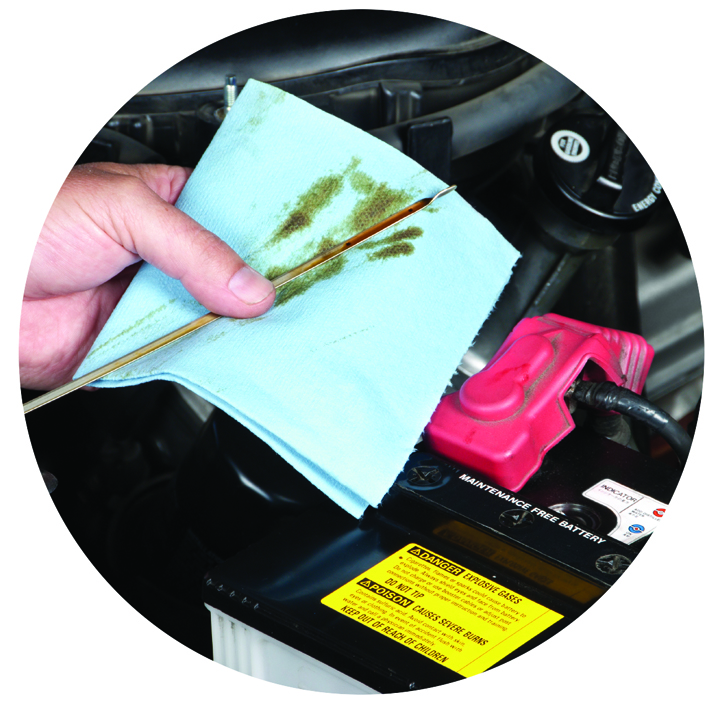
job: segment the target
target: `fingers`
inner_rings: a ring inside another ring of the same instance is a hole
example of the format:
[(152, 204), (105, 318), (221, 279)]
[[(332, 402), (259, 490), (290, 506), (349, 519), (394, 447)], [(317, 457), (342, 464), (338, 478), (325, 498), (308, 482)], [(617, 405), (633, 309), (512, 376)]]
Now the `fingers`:
[[(118, 169), (114, 175), (113, 201), (106, 205), (104, 216), (106, 220), (104, 230), (127, 250), (136, 254), (173, 278), (179, 279), (195, 299), (211, 311), (222, 315), (239, 318), (255, 317), (267, 311), (274, 302), (275, 289), (269, 281), (249, 266), (224, 242), (168, 202), (176, 199), (189, 175), (189, 170), (179, 167), (143, 166)], [(125, 175), (128, 168), (134, 168), (138, 177)]]
[(171, 277), (179, 280), (197, 301), (210, 310), (221, 315), (243, 318), (258, 316), (269, 309), (274, 300), (275, 289), (270, 282), (246, 264), (228, 245), (187, 216), (148, 190), (143, 196), (132, 199), (141, 202), (141, 207), (127, 209), (123, 214), (124, 228), (117, 228), (128, 235), (123, 245)]
[(160, 197), (169, 203), (174, 204), (193, 170), (191, 168), (172, 165), (152, 164), (136, 164), (132, 165), (110, 163), (90, 164), (75, 168), (75, 173), (85, 170), (98, 175), (102, 173), (128, 176), (138, 178)]

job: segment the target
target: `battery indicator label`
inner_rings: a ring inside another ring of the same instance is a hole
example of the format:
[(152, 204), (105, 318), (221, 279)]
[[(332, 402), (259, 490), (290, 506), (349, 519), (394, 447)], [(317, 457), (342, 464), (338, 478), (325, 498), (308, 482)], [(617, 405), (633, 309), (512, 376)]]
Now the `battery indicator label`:
[(616, 515), (617, 524), (607, 535), (626, 544), (631, 544), (637, 540), (650, 534), (658, 526), (666, 511), (667, 505), (657, 500), (610, 479), (604, 479), (583, 492), (584, 496), (609, 508)]
[(415, 543), (406, 546), (322, 599), (322, 604), (446, 667), (466, 678), (482, 672), (561, 619), (562, 615)]

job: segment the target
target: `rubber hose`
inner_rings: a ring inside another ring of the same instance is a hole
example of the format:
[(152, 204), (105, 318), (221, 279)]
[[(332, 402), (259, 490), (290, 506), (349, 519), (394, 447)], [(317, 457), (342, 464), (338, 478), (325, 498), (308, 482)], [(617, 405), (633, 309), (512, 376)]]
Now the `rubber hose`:
[(403, 137), (409, 125), (443, 117), (451, 117), (453, 126), (452, 158), (456, 159), (489, 146), (512, 135), (530, 123), (546, 116), (569, 102), (581, 92), (577, 86), (547, 64), (540, 63), (518, 77), (498, 88), (464, 103), (420, 118), (369, 131), (376, 137), (402, 151), (403, 147)]
[(575, 400), (592, 408), (605, 411), (613, 411), (633, 418), (649, 426), (667, 441), (678, 457), (683, 467), (687, 459), (692, 441), (688, 433), (670, 416), (660, 408), (628, 389), (620, 387), (612, 382), (600, 382), (578, 381), (572, 391), (572, 395)]

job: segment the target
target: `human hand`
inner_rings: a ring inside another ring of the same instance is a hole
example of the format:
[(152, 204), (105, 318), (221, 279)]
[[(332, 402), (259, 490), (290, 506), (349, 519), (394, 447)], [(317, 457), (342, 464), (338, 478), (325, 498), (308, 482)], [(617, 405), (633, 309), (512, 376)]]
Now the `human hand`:
[(173, 206), (192, 170), (181, 167), (160, 165), (126, 165), (103, 163), (75, 167), (63, 185), (47, 217), (32, 258), (23, 298), (20, 332), (20, 364), (21, 386), (31, 389), (52, 389), (70, 380), (136, 272), (141, 258), (175, 279), (179, 279), (196, 300), (215, 314), (239, 318), (255, 317), (267, 311), (275, 300), (273, 284), (252, 269), (225, 243)]

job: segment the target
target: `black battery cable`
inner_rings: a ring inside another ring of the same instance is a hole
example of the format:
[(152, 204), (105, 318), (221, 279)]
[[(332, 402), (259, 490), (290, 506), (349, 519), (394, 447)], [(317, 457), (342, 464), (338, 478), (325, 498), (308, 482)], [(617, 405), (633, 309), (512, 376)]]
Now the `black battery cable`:
[(680, 460), (681, 466), (685, 465), (692, 441), (690, 436), (681, 425), (663, 410), (638, 394), (609, 381), (601, 382), (577, 381), (570, 390), (572, 397), (579, 403), (600, 411), (613, 411), (640, 421), (655, 431), (667, 442)]

